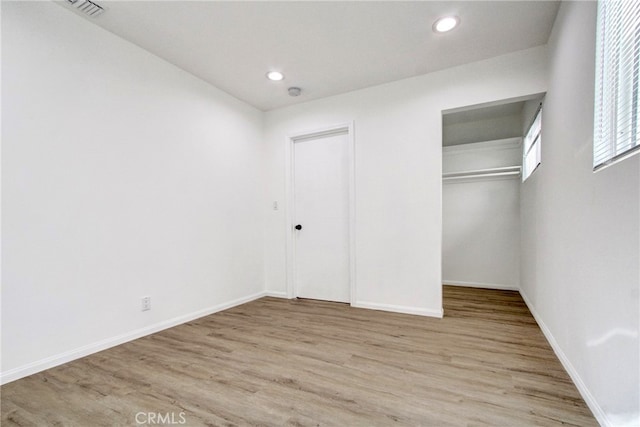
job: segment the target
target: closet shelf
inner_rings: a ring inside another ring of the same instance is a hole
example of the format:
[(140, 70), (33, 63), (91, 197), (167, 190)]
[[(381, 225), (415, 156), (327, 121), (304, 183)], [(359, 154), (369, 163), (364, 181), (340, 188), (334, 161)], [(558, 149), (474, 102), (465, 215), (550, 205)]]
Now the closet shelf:
[(503, 167), (483, 169), (455, 172), (445, 173), (442, 175), (443, 181), (465, 180), (472, 180), (499, 177), (519, 177), (521, 173), (521, 166), (509, 166), (507, 167)]

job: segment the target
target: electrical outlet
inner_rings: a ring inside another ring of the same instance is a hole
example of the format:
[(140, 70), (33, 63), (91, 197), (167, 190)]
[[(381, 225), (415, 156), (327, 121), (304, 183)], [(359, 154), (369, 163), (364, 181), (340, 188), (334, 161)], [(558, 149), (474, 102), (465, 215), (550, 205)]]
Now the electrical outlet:
[(146, 296), (142, 298), (142, 306), (141, 310), (143, 311), (147, 311), (151, 309), (151, 303), (150, 296)]

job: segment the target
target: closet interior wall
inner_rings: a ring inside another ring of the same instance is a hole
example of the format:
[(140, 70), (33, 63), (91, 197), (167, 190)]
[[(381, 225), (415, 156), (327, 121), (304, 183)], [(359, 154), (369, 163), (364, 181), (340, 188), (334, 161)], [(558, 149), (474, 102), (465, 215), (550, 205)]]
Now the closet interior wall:
[(502, 289), (519, 289), (520, 239), (520, 175), (517, 167), (521, 164), (521, 138), (504, 139), (443, 147), (443, 246), (442, 271), (444, 284)]

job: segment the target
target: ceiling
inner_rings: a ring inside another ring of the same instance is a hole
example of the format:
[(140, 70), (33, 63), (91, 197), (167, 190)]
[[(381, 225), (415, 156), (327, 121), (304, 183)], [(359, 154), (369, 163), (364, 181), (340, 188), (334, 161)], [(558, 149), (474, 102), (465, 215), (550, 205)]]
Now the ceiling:
[[(304, 1), (288, 2), (266, 1), (117, 1), (95, 0), (107, 10), (97, 18), (85, 18), (263, 111), (364, 88), (540, 45), (546, 43), (559, 6), (558, 1), (383, 1), (377, 2), (351, 1)], [(453, 13), (461, 18), (461, 25), (450, 33), (434, 34), (431, 26), (437, 17)], [(286, 75), (283, 81), (273, 82), (264, 78), (268, 70), (280, 70)], [(289, 97), (287, 87), (299, 86), (303, 93), (297, 97)]]

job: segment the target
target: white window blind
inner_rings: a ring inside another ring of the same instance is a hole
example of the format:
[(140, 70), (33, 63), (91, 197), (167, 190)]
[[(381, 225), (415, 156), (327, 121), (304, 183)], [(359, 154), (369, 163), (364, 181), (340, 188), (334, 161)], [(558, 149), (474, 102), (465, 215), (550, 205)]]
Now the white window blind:
[(640, 2), (635, 0), (599, 0), (598, 5), (596, 60), (596, 79), (594, 125), (594, 170), (638, 151), (640, 138), (639, 79), (640, 67)]
[(523, 182), (529, 177), (541, 162), (541, 137), (542, 125), (541, 120), (542, 112), (541, 108), (539, 108), (532, 124), (531, 125), (524, 138), (523, 145), (523, 167), (522, 178)]

